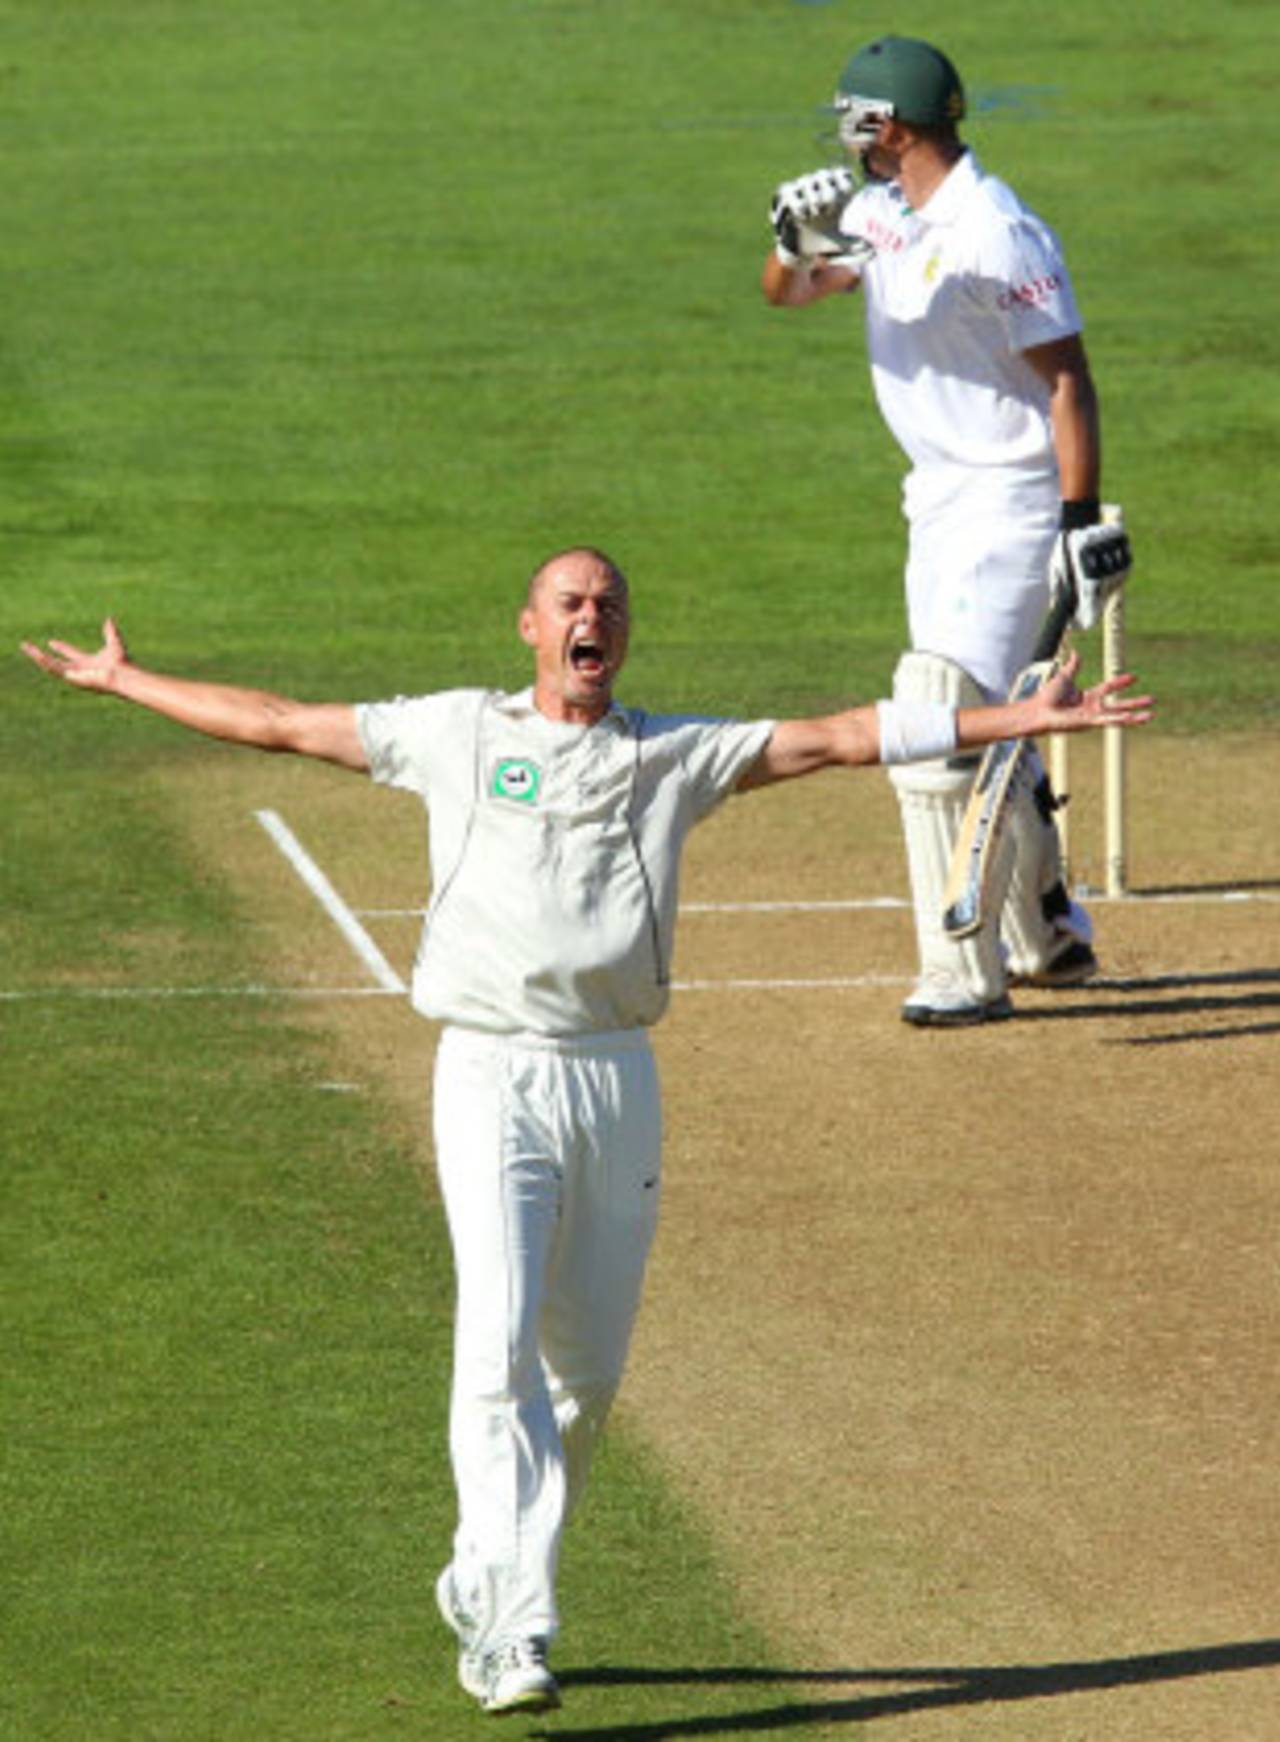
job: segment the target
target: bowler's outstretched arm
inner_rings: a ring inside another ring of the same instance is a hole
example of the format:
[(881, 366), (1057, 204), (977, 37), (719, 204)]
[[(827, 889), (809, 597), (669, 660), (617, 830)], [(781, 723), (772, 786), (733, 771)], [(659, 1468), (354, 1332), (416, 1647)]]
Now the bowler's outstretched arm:
[(271, 752), (299, 754), (327, 761), (357, 772), (368, 772), (368, 762), (358, 733), (354, 706), (334, 703), (306, 704), (267, 691), (195, 681), (151, 671), (132, 662), (113, 618), (104, 622), (102, 648), (90, 653), (64, 641), (51, 639), (45, 648), (24, 641), (22, 651), (44, 672), (78, 688), (123, 698), (205, 735)]
[[(1036, 693), (1019, 701), (954, 710), (954, 742), (940, 750), (934, 743), (920, 753), (925, 756), (977, 748), (998, 740), (1094, 729), (1103, 726), (1143, 725), (1151, 718), (1154, 705), (1151, 696), (1126, 694), (1134, 682), (1132, 674), (1120, 674), (1082, 691), (1074, 684), (1081, 657), (1074, 652)], [(870, 704), (821, 718), (780, 722), (760, 756), (739, 782), (739, 791), (809, 774), (825, 768), (870, 766), (883, 760), (878, 707)]]

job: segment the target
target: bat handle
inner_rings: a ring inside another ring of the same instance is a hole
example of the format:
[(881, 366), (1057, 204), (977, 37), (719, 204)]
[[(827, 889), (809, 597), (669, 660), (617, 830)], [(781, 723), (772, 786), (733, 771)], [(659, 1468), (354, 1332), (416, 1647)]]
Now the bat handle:
[(1057, 654), (1064, 636), (1070, 624), (1075, 608), (1075, 600), (1064, 590), (1055, 596), (1041, 624), (1030, 660), (1034, 664), (1053, 659)]

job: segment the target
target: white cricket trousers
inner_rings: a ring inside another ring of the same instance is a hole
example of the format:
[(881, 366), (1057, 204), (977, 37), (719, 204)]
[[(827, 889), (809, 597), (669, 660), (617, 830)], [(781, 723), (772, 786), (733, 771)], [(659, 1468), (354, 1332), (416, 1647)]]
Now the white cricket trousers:
[(1057, 499), (1037, 511), (1017, 511), (997, 497), (973, 491), (932, 514), (921, 514), (910, 523), (906, 589), (912, 649), (942, 656), (961, 666), (983, 689), (989, 699), (1003, 701), (1015, 676), (1027, 663), (1049, 601), (1048, 564), (1057, 528)]
[(559, 1624), (554, 1584), (564, 1526), (585, 1482), (594, 1445), (620, 1382), (657, 1218), (660, 1188), (661, 1114), (655, 1062), (644, 1029), (561, 1040), (499, 1035), (452, 1027), (442, 1033), (435, 1069), (434, 1116), (437, 1162), (455, 1262), (457, 1290), (450, 1442), (459, 1513), (452, 1558), (455, 1589), (476, 1630), (467, 1643), (481, 1650), (518, 1638), (553, 1637)]

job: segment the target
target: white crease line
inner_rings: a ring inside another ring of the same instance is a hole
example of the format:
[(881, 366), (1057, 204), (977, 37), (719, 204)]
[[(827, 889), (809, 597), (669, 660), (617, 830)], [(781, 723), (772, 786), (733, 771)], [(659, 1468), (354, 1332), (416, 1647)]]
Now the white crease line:
[(897, 986), (912, 983), (910, 976), (870, 974), (860, 976), (807, 978), (734, 978), (722, 980), (671, 981), (671, 990), (679, 992), (785, 990), (839, 990)]
[(383, 990), (403, 994), (408, 988), (326, 876), (309, 856), (275, 810), (255, 810), (255, 816), (301, 879), (314, 895)]
[(1091, 905), (1127, 905), (1135, 907), (1153, 905), (1218, 905), (1257, 902), (1274, 902), (1280, 899), (1280, 892), (1268, 890), (1234, 889), (1155, 893), (1132, 891), (1116, 895), (1108, 895), (1101, 891), (1078, 885), (1072, 892), (1078, 899)]
[[(402, 995), (403, 988), (361, 987), (307, 988), (248, 984), (237, 986), (144, 987), (51, 987), (0, 991), (0, 1002), (13, 1004), (43, 1000), (120, 1001), (256, 998), (303, 999), (367, 999)], [(869, 975), (856, 977), (699, 980), (671, 982), (672, 992), (763, 990), (840, 990), (911, 984), (910, 975)]]
[(20, 990), (0, 990), (0, 1003), (17, 1003), (41, 1000), (159, 1000), (257, 998), (304, 999), (363, 999), (402, 996), (404, 988), (376, 987), (295, 987), (246, 984), (223, 986), (152, 987), (49, 987)]
[[(862, 899), (745, 901), (737, 902), (695, 902), (680, 904), (678, 911), (680, 915), (695, 914), (891, 910), (909, 910), (910, 904), (906, 899), (894, 897), (875, 897)], [(355, 910), (361, 917), (373, 919), (422, 918), (426, 910), (421, 907), (404, 908), (362, 908)]]
[(908, 910), (911, 904), (903, 898), (889, 897), (859, 899), (803, 900), (768, 900), (725, 902), (692, 902), (681, 904), (679, 911), (684, 914), (807, 912), (889, 910)]
[[(43, 1000), (120, 1001), (255, 998), (318, 1000), (372, 999), (403, 995), (401, 990), (387, 987), (292, 987), (248, 983), (243, 985), (170, 987), (101, 987), (61, 986), (0, 990), (0, 1003), (16, 1004)], [(871, 973), (857, 976), (699, 979), (671, 981), (672, 992), (709, 992), (809, 990), (852, 990), (897, 987), (914, 983), (911, 975)], [(1076, 994), (1105, 993), (1122, 994), (1135, 986), (1153, 991), (1231, 980), (1231, 972), (1216, 967), (1204, 969), (1186, 968), (1148, 972), (1132, 976), (1102, 975), (1066, 990)], [(1238, 978), (1247, 981), (1250, 971), (1242, 969)]]
[[(681, 904), (678, 911), (681, 916), (751, 913), (866, 911), (910, 911), (911, 903), (903, 898), (885, 896), (859, 899), (692, 902)], [(1280, 892), (1264, 890), (1230, 889), (1202, 892), (1144, 894), (1140, 891), (1115, 896), (1078, 886), (1073, 892), (1079, 899), (1093, 905), (1129, 905), (1133, 906), (1210, 904), (1219, 905), (1280, 901)], [(422, 907), (403, 908), (361, 908), (354, 910), (360, 917), (370, 919), (421, 919), (426, 911)]]

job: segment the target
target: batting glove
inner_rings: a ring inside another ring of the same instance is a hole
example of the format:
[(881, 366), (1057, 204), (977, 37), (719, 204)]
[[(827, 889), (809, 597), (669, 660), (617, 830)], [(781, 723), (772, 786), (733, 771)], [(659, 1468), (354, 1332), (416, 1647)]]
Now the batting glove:
[(1096, 503), (1063, 505), (1062, 524), (1051, 553), (1049, 575), (1052, 597), (1067, 596), (1073, 601), (1073, 626), (1085, 631), (1097, 625), (1109, 597), (1122, 586), (1132, 566), (1131, 551), (1120, 508), (1109, 505), (1100, 509)]
[(815, 261), (848, 258), (852, 264), (862, 251), (857, 239), (841, 236), (838, 229), (840, 215), (856, 191), (855, 179), (848, 169), (838, 167), (822, 169), (779, 185), (772, 198), (769, 219), (774, 231), (776, 252), (783, 264), (792, 267), (811, 265)]

